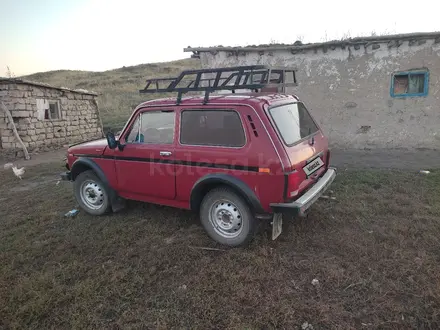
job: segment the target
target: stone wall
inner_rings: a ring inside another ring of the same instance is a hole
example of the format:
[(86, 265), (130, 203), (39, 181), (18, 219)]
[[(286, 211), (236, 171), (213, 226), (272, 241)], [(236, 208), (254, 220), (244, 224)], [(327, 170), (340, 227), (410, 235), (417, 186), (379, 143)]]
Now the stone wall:
[[(96, 96), (69, 91), (17, 83), (2, 83), (0, 87), (0, 98), (10, 111), (19, 134), (27, 148), (29, 152), (41, 151), (58, 148), (68, 144), (98, 138), (103, 136), (101, 120), (100, 120)], [(14, 136), (11, 125), (4, 112), (0, 110), (0, 135), (1, 139), (0, 152), (6, 154), (21, 150), (20, 145)], [(49, 102), (58, 104), (53, 108), (58, 114), (56, 119), (48, 119)]]
[[(334, 46), (296, 51), (292, 49), (263, 51), (249, 49), (232, 52), (225, 51), (199, 52), (203, 68), (255, 64), (296, 67), (299, 86), (290, 90), (303, 100), (329, 137), (332, 146), (352, 148), (417, 148), (440, 149), (440, 38), (423, 40), (398, 40), (387, 42), (366, 43), (362, 45)], [(419, 97), (395, 98), (390, 96), (391, 80), (394, 72), (426, 68), (429, 72), (429, 88), (427, 96)]]

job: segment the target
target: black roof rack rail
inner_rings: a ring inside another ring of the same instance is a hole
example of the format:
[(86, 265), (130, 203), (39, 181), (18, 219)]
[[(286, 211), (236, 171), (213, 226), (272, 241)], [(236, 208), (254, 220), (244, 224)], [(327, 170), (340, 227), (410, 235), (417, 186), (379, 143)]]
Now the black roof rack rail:
[(159, 78), (147, 79), (145, 88), (138, 91), (141, 93), (164, 93), (177, 92), (177, 105), (181, 102), (183, 94), (189, 92), (205, 92), (204, 103), (208, 102), (210, 93), (222, 90), (230, 90), (233, 94), (237, 90), (241, 90), (246, 89), (251, 90), (255, 90), (267, 88), (277, 88), (277, 92), (285, 92), (285, 87), (297, 86), (295, 69), (284, 67), (274, 67), (263, 65), (251, 65), (245, 66), (228, 67), (182, 71), (178, 77), (170, 78)]

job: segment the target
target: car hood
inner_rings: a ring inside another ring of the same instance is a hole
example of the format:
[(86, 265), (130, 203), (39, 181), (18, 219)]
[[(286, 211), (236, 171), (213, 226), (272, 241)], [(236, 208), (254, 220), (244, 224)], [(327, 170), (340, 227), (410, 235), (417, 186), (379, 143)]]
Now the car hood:
[(84, 154), (99, 155), (103, 154), (107, 146), (108, 146), (106, 138), (100, 138), (102, 139), (98, 139), (90, 141), (78, 143), (70, 146), (68, 150), (69, 155), (70, 154)]

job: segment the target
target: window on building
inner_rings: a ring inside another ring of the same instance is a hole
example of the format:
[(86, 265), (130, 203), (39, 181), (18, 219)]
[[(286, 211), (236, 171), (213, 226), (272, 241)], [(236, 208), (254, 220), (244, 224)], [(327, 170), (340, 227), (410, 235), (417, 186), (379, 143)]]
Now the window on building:
[(246, 141), (245, 134), (241, 120), (237, 112), (230, 110), (183, 110), (181, 118), (180, 143), (188, 145), (202, 145), (213, 146), (240, 147), (244, 146)]
[(47, 101), (45, 109), (44, 119), (48, 120), (61, 119), (61, 113), (60, 108), (59, 101), (50, 100), (48, 101)]
[(146, 111), (137, 116), (125, 140), (128, 143), (160, 144), (172, 144), (174, 139), (175, 119), (175, 115), (174, 111)]
[(400, 72), (394, 73), (392, 77), (391, 94), (392, 97), (403, 97), (420, 96), (424, 96), (428, 94), (428, 71), (410, 71), (408, 72)]

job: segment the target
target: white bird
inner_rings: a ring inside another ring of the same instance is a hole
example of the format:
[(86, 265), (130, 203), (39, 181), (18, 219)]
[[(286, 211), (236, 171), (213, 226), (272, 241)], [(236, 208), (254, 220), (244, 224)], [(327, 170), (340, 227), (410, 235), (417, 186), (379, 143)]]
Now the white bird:
[(23, 167), (18, 169), (16, 166), (13, 166), (12, 169), (15, 175), (21, 180), (23, 175), (24, 175), (25, 171), (25, 168)]

